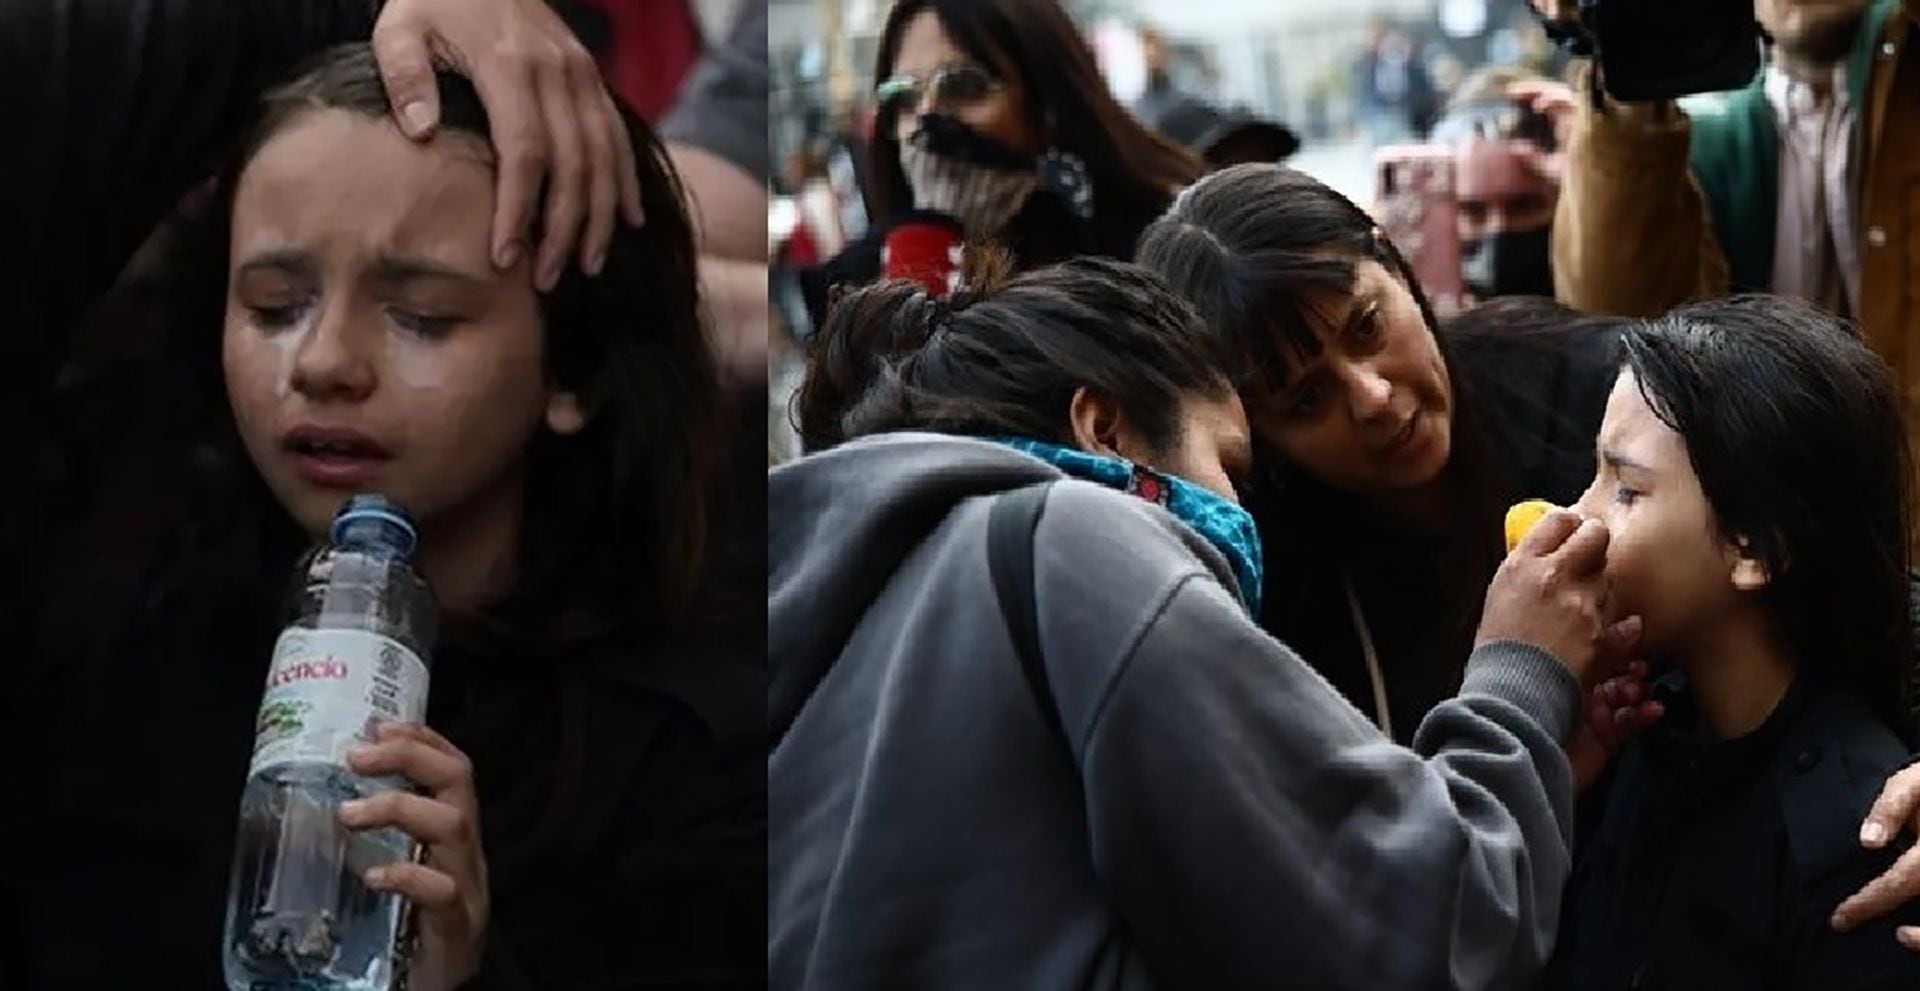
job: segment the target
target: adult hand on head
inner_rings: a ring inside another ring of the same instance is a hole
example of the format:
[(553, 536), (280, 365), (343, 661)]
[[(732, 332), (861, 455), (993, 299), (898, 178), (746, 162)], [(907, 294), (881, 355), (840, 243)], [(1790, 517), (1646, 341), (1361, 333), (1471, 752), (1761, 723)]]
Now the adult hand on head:
[(425, 792), (392, 790), (341, 805), (341, 823), (356, 830), (387, 827), (399, 828), (421, 844), (425, 855), (417, 862), (386, 863), (370, 869), (365, 879), (368, 888), (399, 893), (413, 903), (419, 940), (409, 966), (409, 987), (426, 991), (449, 991), (470, 979), (478, 970), (490, 912), (487, 868), (480, 840), (477, 801), (470, 759), (438, 733), (420, 724), (382, 723), (377, 743), (357, 748), (348, 754), (352, 770), (363, 775), (401, 775)]
[(1598, 680), (1595, 663), (1601, 653), (1606, 586), (1603, 573), (1609, 533), (1599, 520), (1584, 519), (1569, 510), (1555, 510), (1542, 517), (1501, 564), (1488, 588), (1475, 646), (1503, 640), (1527, 643), (1547, 651), (1568, 667), (1586, 688)]
[[(1830, 921), (1834, 929), (1845, 932), (1920, 897), (1920, 844), (1907, 850), (1885, 871), (1839, 905)], [(1860, 841), (1868, 849), (1883, 849), (1905, 826), (1920, 832), (1920, 763), (1912, 763), (1888, 779), (1862, 826)], [(1920, 926), (1901, 926), (1895, 931), (1902, 945), (1920, 952)]]
[(1623, 745), (1641, 730), (1658, 721), (1664, 714), (1664, 704), (1645, 697), (1649, 669), (1645, 662), (1637, 659), (1642, 622), (1636, 616), (1610, 626), (1603, 637), (1599, 667), (1619, 672), (1606, 677), (1591, 690), (1584, 721), (1566, 747), (1574, 774), (1576, 795), (1582, 792), (1599, 777)]
[(439, 97), (433, 74), (436, 62), (471, 79), (489, 115), (499, 171), (492, 228), (492, 254), (497, 265), (508, 269), (527, 256), (527, 241), (543, 181), (548, 189), (535, 268), (536, 283), (544, 292), (556, 284), (576, 246), (581, 265), (590, 275), (600, 272), (618, 214), (637, 227), (643, 221), (640, 191), (630, 136), (590, 54), (544, 0), (389, 0), (374, 26), (372, 42), (394, 113), (404, 133), (415, 138), (429, 137), (439, 122)]

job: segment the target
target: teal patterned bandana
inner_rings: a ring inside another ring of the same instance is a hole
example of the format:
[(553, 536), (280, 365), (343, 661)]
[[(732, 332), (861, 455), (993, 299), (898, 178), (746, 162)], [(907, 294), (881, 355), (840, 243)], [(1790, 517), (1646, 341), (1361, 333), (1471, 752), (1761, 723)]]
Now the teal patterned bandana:
[(987, 438), (1052, 464), (1069, 475), (1138, 496), (1159, 505), (1210, 541), (1230, 561), (1246, 607), (1255, 618), (1260, 614), (1262, 567), (1260, 543), (1254, 519), (1242, 506), (1203, 487), (1174, 476), (1121, 459), (1102, 456), (1046, 442), (1016, 437)]

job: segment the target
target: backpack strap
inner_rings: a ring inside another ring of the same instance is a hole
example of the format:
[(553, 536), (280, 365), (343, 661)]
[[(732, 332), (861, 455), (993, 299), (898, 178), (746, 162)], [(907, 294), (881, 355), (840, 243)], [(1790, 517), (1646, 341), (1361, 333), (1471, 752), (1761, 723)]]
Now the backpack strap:
[(990, 512), (987, 550), (991, 578), (998, 604), (1006, 618), (1015, 651), (1030, 688), (1053, 735), (1067, 751), (1069, 763), (1074, 764), (1071, 746), (1044, 668), (1038, 626), (1035, 586), (1035, 533), (1052, 482), (1030, 485), (999, 496)]

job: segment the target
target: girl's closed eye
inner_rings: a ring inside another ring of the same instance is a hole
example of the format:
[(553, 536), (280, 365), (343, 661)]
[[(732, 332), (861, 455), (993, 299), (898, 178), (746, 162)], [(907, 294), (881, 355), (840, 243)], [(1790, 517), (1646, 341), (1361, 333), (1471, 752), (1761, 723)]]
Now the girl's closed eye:
[(255, 325), (267, 330), (279, 330), (290, 326), (303, 316), (310, 305), (310, 300), (302, 299), (291, 302), (260, 305), (250, 304), (246, 307)]
[(396, 325), (409, 332), (427, 338), (444, 337), (463, 321), (458, 316), (422, 312), (393, 306), (388, 312), (390, 317)]

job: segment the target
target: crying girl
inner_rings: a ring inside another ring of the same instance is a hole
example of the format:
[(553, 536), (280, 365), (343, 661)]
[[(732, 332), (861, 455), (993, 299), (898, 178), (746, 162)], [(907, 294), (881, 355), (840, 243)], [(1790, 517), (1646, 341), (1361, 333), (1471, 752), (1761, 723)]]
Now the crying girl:
[(1606, 566), (1617, 615), (1639, 614), (1666, 717), (1633, 741), (1591, 791), (1547, 988), (1912, 988), (1920, 985), (1920, 959), (1894, 940), (1894, 926), (1920, 916), (1913, 906), (1842, 936), (1827, 924), (1839, 901), (1888, 866), (1898, 850), (1862, 851), (1858, 826), (1889, 773), (1909, 760), (1914, 723), (1908, 692), (1913, 663), (1908, 597), (1909, 458), (1902, 409), (1889, 371), (1845, 325), (1797, 301), (1757, 297), (1692, 305), (1626, 332), (1623, 363), (1597, 439), (1598, 469), (1577, 510), (1605, 522), (1611, 536)]

